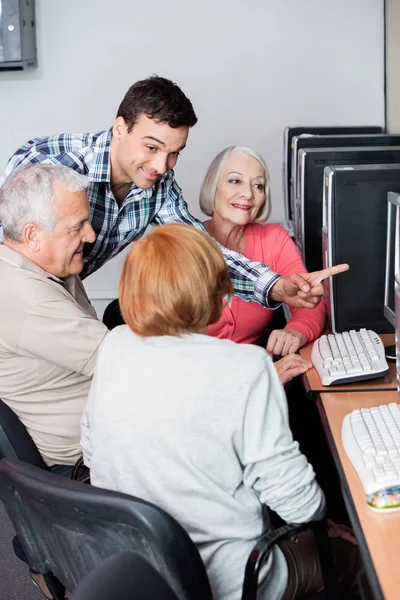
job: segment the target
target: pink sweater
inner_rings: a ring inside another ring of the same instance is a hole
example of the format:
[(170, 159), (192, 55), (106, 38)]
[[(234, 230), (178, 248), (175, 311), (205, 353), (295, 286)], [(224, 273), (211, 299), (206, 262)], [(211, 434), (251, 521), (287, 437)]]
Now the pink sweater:
[[(297, 248), (284, 228), (277, 224), (262, 225), (254, 223), (246, 226), (245, 256), (252, 260), (263, 262), (275, 272), (287, 277), (294, 273), (305, 273), (306, 269)], [(222, 339), (228, 339), (238, 343), (255, 343), (272, 319), (273, 311), (262, 307), (258, 304), (253, 302), (247, 303), (234, 295), (230, 308), (225, 301), (220, 321), (208, 327), (208, 334)], [(307, 341), (311, 341), (320, 335), (325, 325), (326, 311), (324, 300), (322, 300), (317, 308), (312, 310), (290, 308), (292, 316), (285, 328), (293, 329), (303, 335)]]

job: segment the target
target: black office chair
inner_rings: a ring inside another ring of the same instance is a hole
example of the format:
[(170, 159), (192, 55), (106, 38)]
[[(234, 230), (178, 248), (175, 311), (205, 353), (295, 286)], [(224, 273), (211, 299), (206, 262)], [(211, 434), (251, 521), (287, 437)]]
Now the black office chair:
[[(47, 470), (47, 467), (35, 443), (27, 430), (16, 414), (8, 406), (5, 402), (0, 399), (0, 459), (5, 458), (16, 458), (33, 465)], [(89, 469), (83, 464), (83, 458), (80, 458), (75, 465), (72, 473), (71, 478), (90, 483), (90, 476)]]
[(86, 576), (72, 595), (70, 600), (175, 600), (180, 600), (167, 584), (156, 569), (139, 555), (132, 552), (124, 552), (110, 557), (100, 564), (90, 573)]
[(61, 477), (14, 459), (3, 459), (0, 463), (0, 496), (18, 535), (32, 569), (42, 573), (55, 600), (63, 600), (66, 588), (72, 592), (84, 577), (103, 560), (124, 550), (135, 551), (152, 564), (180, 598), (189, 598), (195, 600), (211, 600), (211, 593), (205, 569), (197, 549), (181, 526), (165, 512), (150, 504), (126, 495), (93, 487)]
[[(64, 584), (68, 590), (74, 591), (82, 579), (102, 561), (110, 556), (125, 550), (135, 551), (151, 564), (160, 574), (180, 600), (212, 600), (209, 582), (203, 563), (195, 545), (182, 527), (163, 510), (147, 502), (127, 495), (93, 487), (63, 478), (13, 459), (0, 460), (0, 496), (12, 521), (33, 569), (43, 573), (55, 600), (64, 599)], [(242, 600), (255, 600), (260, 566), (271, 547), (277, 541), (311, 526), (317, 538), (326, 591), (324, 598), (338, 598), (329, 538), (322, 523), (313, 523), (299, 527), (287, 525), (262, 537), (251, 553), (246, 568)]]
[(16, 458), (38, 467), (45, 469), (47, 468), (33, 440), (23, 424), (15, 413), (0, 399), (0, 459), (5, 458)]
[(108, 304), (103, 314), (103, 322), (110, 331), (115, 327), (125, 324), (120, 311), (119, 300), (115, 299)]

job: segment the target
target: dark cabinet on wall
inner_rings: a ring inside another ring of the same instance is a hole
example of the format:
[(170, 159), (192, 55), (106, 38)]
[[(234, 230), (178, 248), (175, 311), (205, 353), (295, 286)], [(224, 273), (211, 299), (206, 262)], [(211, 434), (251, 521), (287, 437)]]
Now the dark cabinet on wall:
[(35, 4), (34, 0), (0, 0), (0, 70), (20, 70), (37, 66), (36, 51), (36, 34), (35, 11)]

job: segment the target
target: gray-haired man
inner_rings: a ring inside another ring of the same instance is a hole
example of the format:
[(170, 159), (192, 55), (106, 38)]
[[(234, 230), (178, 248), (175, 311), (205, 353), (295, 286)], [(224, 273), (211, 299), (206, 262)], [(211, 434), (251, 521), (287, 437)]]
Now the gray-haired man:
[[(90, 210), (86, 193), (87, 178), (64, 166), (36, 164), (17, 171), (10, 176), (0, 190), (0, 217), (4, 230), (4, 242), (0, 247), (0, 279), (1, 283), (0, 306), (0, 397), (16, 413), (31, 435), (48, 467), (59, 474), (68, 475), (80, 455), (80, 421), (87, 398), (95, 365), (97, 350), (107, 331), (106, 327), (97, 320), (96, 314), (89, 302), (79, 276), (83, 266), (83, 249), (85, 242), (94, 242), (95, 234), (89, 222)], [(14, 551), (21, 560), (26, 560), (18, 539), (14, 537)], [(32, 579), (46, 592), (44, 581), (40, 574), (32, 573)]]
[(0, 396), (20, 418), (27, 428), (48, 466), (73, 465), (80, 456), (80, 420), (87, 397), (94, 369), (97, 349), (108, 329), (98, 321), (78, 275), (83, 267), (83, 249), (85, 242), (93, 242), (96, 236), (89, 222), (89, 206), (86, 192), (87, 178), (66, 167), (36, 164), (20, 170), (11, 175), (0, 190), (0, 215), (5, 235), (4, 244), (0, 246), (0, 278), (2, 290), (0, 296)]

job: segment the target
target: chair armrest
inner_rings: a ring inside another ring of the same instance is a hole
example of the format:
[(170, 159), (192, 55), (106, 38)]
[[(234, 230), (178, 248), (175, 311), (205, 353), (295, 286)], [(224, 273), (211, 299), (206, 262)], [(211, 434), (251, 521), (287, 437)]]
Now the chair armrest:
[(308, 529), (312, 531), (315, 537), (321, 567), (325, 590), (326, 600), (335, 600), (339, 597), (337, 587), (335, 566), (330, 541), (324, 521), (315, 521), (298, 525), (292, 525), (288, 524), (264, 534), (258, 541), (251, 551), (246, 565), (245, 572), (242, 595), (242, 600), (256, 600), (258, 585), (259, 572), (262, 565), (274, 545), (278, 542)]
[(83, 457), (80, 457), (75, 464), (72, 471), (71, 475), (71, 479), (85, 483), (90, 484), (90, 469), (84, 464)]

